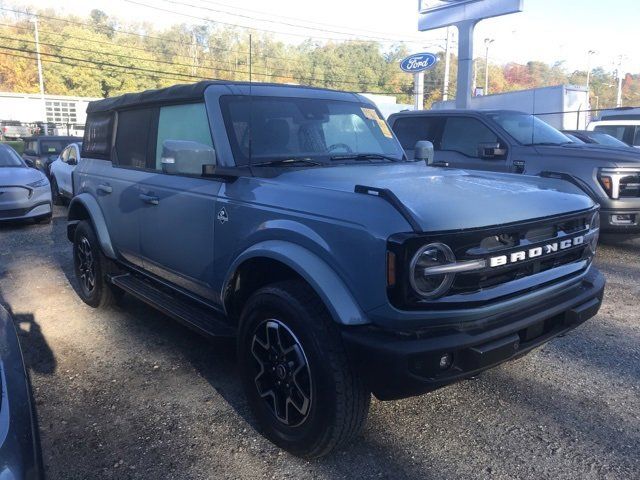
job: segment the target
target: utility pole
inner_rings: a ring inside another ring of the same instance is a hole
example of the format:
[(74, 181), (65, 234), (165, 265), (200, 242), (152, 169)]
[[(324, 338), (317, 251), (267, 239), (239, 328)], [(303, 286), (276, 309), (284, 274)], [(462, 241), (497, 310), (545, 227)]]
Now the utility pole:
[(586, 53), (588, 54), (587, 59), (587, 69), (586, 86), (588, 94), (589, 94), (590, 84), (591, 64), (591, 57), (596, 53), (594, 50), (590, 50)]
[(446, 37), (445, 58), (444, 76), (443, 87), (443, 93), (442, 97), (443, 101), (448, 100), (449, 87), (450, 65), (450, 59), (451, 55), (450, 51), (451, 43), (451, 36), (450, 27), (447, 27)]
[(489, 66), (488, 62), (489, 54), (489, 47), (494, 41), (495, 40), (490, 38), (486, 38), (484, 39), (485, 47), (485, 82), (484, 95), (488, 95), (489, 91), (488, 89), (489, 87)]
[(617, 108), (622, 107), (622, 84), (623, 80), (622, 61), (623, 56), (621, 54), (618, 58), (617, 79), (617, 95), (616, 106)]
[(35, 35), (36, 53), (39, 82), (39, 86), (41, 99), (41, 105), (43, 118), (44, 132), (45, 135), (48, 135), (48, 125), (46, 111), (46, 105), (44, 87), (42, 64), (41, 59), (39, 38), (38, 17), (34, 15)]

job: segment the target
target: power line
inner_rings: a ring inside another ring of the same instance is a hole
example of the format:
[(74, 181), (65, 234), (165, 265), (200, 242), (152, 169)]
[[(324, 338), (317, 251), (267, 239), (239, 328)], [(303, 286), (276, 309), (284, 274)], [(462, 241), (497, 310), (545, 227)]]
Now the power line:
[[(378, 35), (384, 35), (384, 32), (377, 31), (359, 28), (355, 28), (344, 26), (313, 21), (300, 18), (281, 15), (276, 15), (265, 11), (251, 10), (255, 13), (263, 15), (295, 21), (318, 25), (333, 28), (337, 28), (357, 30)], [(232, 8), (238, 10), (244, 10), (240, 8), (232, 5), (214, 1), (200, 0), (201, 3), (210, 4)], [(416, 37), (415, 42), (422, 42), (422, 40)]]
[[(184, 47), (192, 48), (193, 44), (189, 44), (167, 38), (163, 38), (147, 34), (118, 29), (112, 26), (102, 25), (99, 28), (126, 35), (135, 36), (139, 38), (155, 40), (162, 42), (175, 44)], [(39, 18), (92, 28), (98, 27), (93, 24), (33, 13), (2, 7), (0, 7), (0, 10), (6, 11), (26, 16)], [(206, 47), (211, 50), (215, 50), (242, 55), (248, 55), (249, 51), (239, 50), (230, 50), (226, 48), (207, 45)], [(259, 57), (285, 61), (290, 63), (290, 58), (267, 55), (263, 55)], [(86, 39), (79, 37), (68, 36), (74, 38), (89, 42), (107, 44), (112, 45), (108, 42), (100, 42), (96, 40)], [(161, 53), (139, 47), (131, 46), (131, 48), (152, 53)], [(252, 28), (239, 25), (229, 24), (229, 25), (241, 28), (251, 29)], [(221, 23), (210, 19), (204, 19), (208, 22), (213, 23)], [(192, 58), (186, 55), (175, 54), (185, 58)], [(144, 4), (139, 5), (151, 8), (157, 8)], [(67, 35), (58, 34), (47, 30), (46, 32), (52, 33), (63, 36)], [(201, 17), (187, 16), (201, 20)], [(181, 13), (170, 11), (179, 15)], [(16, 28), (25, 28), (16, 26)]]
[[(262, 19), (243, 13), (235, 13), (227, 11), (188, 3), (174, 0), (163, 0), (164, 2), (181, 6), (186, 6), (216, 13), (221, 13), (242, 18), (268, 23), (273, 23), (296, 28), (318, 31), (326, 33), (333, 33), (352, 37), (357, 36), (363, 39), (378, 41), (389, 42), (416, 43), (421, 41), (419, 39), (403, 40), (401, 39), (385, 38), (377, 36), (363, 35), (355, 35), (352, 33), (342, 31), (330, 30), (323, 28), (313, 27), (292, 23), (268, 19)], [(248, 29), (253, 27), (244, 27)], [(317, 38), (324, 38), (322, 37), (314, 37)]]
[[(337, 84), (338, 85), (357, 85), (363, 87), (380, 87), (379, 84), (360, 81), (338, 80), (333, 80), (325, 78), (286, 75), (282, 75), (274, 73), (258, 72), (258, 75), (274, 78), (287, 79), (301, 81)], [(50, 53), (43, 53), (43, 55), (56, 56), (60, 58), (109, 66), (132, 68), (137, 70), (181, 76), (188, 78), (212, 78), (205, 76), (193, 75), (172, 71), (160, 71), (120, 65), (94, 61), (75, 57), (67, 57)], [(43, 45), (87, 53), (99, 53), (104, 55), (136, 61), (162, 63), (171, 65), (172, 62), (136, 57), (127, 55), (103, 52), (96, 52), (92, 50), (71, 47), (45, 42), (39, 42)], [(236, 74), (247, 74), (250, 72), (243, 70), (237, 70), (220, 68), (216, 67), (217, 71)], [(29, 40), (11, 37), (0, 36), (0, 39), (12, 41), (29, 42)], [(34, 54), (34, 50), (18, 49), (7, 47), (0, 47), (12, 50), (22, 51)], [(205, 66), (198, 66), (199, 69), (210, 68)], [(190, 67), (193, 65), (181, 64), (175, 64)]]
[[(242, 28), (255, 31), (280, 35), (291, 36), (306, 38), (335, 41), (338, 40), (347, 42), (348, 41), (364, 41), (361, 39), (349, 39), (321, 36), (315, 36), (300, 33), (286, 32), (253, 27), (215, 20), (205, 17), (201, 17), (194, 15), (164, 8), (132, 0), (124, 0), (125, 2), (136, 5), (141, 6), (155, 10), (182, 16), (202, 21), (235, 27)], [(393, 43), (393, 41), (386, 41), (388, 42)], [(189, 4), (181, 4), (185, 6)]]
[[(166, 72), (133, 66), (124, 66), (105, 62), (101, 62), (56, 54), (41, 52), (41, 55), (50, 56), (60, 59), (76, 61), (88, 63), (100, 66), (123, 68), (144, 72), (158, 74), (168, 74), (180, 77), (196, 79), (200, 80), (211, 78), (206, 77), (180, 73), (176, 72)], [(36, 50), (22, 49), (4, 46), (0, 46), (0, 49), (3, 49), (27, 53), (36, 53)]]
[[(110, 68), (106, 69), (98, 68), (84, 65), (69, 63), (48, 59), (42, 59), (42, 62), (57, 64), (74, 67), (75, 68), (81, 68), (103, 72), (107, 71), (120, 74), (139, 76), (141, 73), (131, 72), (124, 70), (114, 70)], [(149, 78), (154, 78), (166, 80), (185, 82), (184, 78), (179, 78), (161, 75), (151, 75), (142, 73)], [(27, 59), (35, 62), (35, 58), (30, 56), (14, 54), (0, 51), (0, 55), (10, 56), (11, 57)], [(7, 47), (0, 46), (0, 50)], [(118, 67), (121, 68), (128, 68), (126, 67)]]

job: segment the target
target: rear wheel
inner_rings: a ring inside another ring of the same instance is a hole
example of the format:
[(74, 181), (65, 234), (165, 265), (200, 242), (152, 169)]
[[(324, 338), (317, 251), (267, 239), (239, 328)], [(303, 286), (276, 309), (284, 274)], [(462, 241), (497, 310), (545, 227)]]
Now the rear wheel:
[(87, 221), (81, 221), (77, 226), (75, 232), (73, 250), (75, 275), (79, 285), (78, 292), (82, 300), (87, 304), (95, 308), (108, 306), (115, 302), (114, 287), (107, 282), (105, 274), (108, 269), (109, 261), (103, 254), (92, 227)]
[(370, 393), (356, 374), (348, 360), (338, 331), (320, 299), (307, 285), (300, 281), (287, 281), (260, 289), (249, 299), (242, 313), (239, 340), (239, 357), (244, 387), (253, 411), (265, 436), (279, 446), (297, 455), (307, 458), (320, 457), (345, 444), (360, 432), (365, 422), (370, 402)]

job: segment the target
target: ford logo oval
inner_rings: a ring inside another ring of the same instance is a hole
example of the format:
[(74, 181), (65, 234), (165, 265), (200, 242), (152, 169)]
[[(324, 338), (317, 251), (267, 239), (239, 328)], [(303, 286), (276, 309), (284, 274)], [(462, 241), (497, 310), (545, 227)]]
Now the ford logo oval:
[(425, 52), (421, 53), (417, 53), (409, 56), (403, 59), (400, 64), (400, 68), (405, 72), (414, 73), (420, 72), (429, 68), (435, 65), (438, 59), (437, 55), (430, 53)]

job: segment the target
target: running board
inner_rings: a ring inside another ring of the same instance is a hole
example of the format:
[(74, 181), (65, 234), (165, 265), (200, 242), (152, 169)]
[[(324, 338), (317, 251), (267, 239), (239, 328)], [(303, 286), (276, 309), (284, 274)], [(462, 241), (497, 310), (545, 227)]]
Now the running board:
[(157, 288), (149, 282), (127, 273), (108, 277), (111, 283), (158, 310), (202, 334), (219, 337), (236, 337), (236, 330), (225, 322), (222, 316), (214, 311), (198, 305), (194, 302), (181, 298), (179, 294), (173, 295)]

